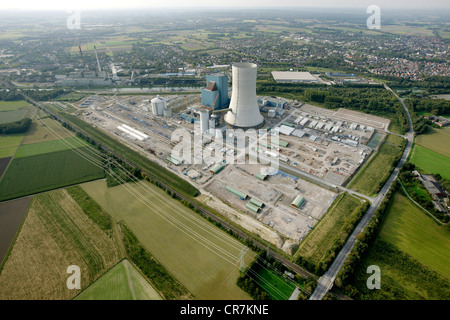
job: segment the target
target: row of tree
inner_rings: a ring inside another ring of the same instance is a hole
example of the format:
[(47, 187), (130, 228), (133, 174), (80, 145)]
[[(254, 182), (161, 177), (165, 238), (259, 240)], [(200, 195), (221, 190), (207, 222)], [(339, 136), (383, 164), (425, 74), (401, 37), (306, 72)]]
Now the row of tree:
[(22, 133), (28, 131), (29, 127), (31, 126), (32, 120), (29, 118), (24, 118), (24, 119), (17, 121), (9, 123), (1, 124), (0, 127), (0, 134), (9, 134)]

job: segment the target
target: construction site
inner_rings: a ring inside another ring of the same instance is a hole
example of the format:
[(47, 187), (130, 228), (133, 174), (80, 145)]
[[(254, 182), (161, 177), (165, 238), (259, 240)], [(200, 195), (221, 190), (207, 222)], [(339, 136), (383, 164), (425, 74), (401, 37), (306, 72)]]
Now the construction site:
[[(230, 100), (225, 80), (220, 89), (216, 84), (223, 75), (216, 75), (208, 80), (206, 87), (201, 96), (197, 94), (186, 95), (178, 94), (160, 96), (138, 95), (93, 95), (73, 105), (82, 119), (99, 128), (172, 171), (199, 189), (205, 202), (231, 220), (287, 252), (291, 252), (323, 216), (337, 196), (336, 188), (326, 188), (303, 178), (302, 173), (306, 173), (335, 186), (345, 184), (370, 156), (389, 126), (389, 120), (345, 109), (335, 111), (276, 97), (257, 97), (254, 89), (244, 91), (233, 88)], [(252, 164), (240, 160), (248, 156), (239, 152), (231, 129), (255, 129), (256, 141), (247, 141), (245, 153), (257, 149), (259, 156), (276, 158), (280, 166), (272, 166), (260, 163)], [(188, 161), (172, 152), (178, 143), (172, 136), (176, 129), (183, 129), (190, 133), (192, 141), (200, 134), (201, 151), (191, 148), (192, 158)], [(240, 75), (232, 74), (248, 82), (256, 81), (256, 74), (247, 73), (253, 66), (244, 65)], [(204, 153), (215, 153), (215, 161), (206, 161)], [(245, 108), (235, 105), (245, 100)], [(263, 146), (261, 139), (262, 135), (268, 138)], [(221, 143), (231, 136), (229, 144)], [(239, 97), (233, 96), (233, 92), (239, 92)], [(241, 158), (228, 161), (232, 156)]]

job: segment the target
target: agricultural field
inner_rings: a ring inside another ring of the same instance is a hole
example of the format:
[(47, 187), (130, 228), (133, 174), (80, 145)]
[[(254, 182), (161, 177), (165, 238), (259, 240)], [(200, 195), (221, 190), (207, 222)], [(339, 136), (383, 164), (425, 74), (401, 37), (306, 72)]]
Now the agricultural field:
[(19, 109), (21, 110), (7, 111), (0, 112), (0, 124), (2, 124), (14, 122), (23, 119), (28, 112), (28, 110), (24, 109)]
[(21, 144), (28, 144), (59, 139), (66, 138), (74, 136), (74, 133), (62, 127), (60, 123), (53, 119), (48, 117), (46, 117), (39, 119), (35, 116), (30, 127), (26, 133), (24, 138)]
[(328, 256), (327, 251), (333, 246), (334, 242), (340, 239), (345, 230), (346, 222), (352, 218), (357, 210), (361, 205), (361, 201), (347, 193), (343, 193), (337, 198), (324, 216), (301, 243), (296, 254), (317, 265)]
[(444, 179), (450, 180), (450, 158), (438, 153), (423, 147), (419, 145), (414, 145), (411, 156), (410, 157), (410, 161), (413, 163), (423, 171), (434, 174), (439, 173)]
[(21, 133), (17, 134), (0, 135), (0, 158), (10, 157), (14, 155), (18, 147), (21, 143), (23, 139), (25, 134), (24, 133)]
[(68, 137), (70, 138), (60, 139), (54, 140), (36, 143), (28, 144), (20, 146), (15, 156), (15, 159), (20, 158), (33, 156), (61, 151), (74, 149), (88, 146), (88, 144), (83, 140), (77, 137)]
[[(31, 200), (31, 197), (24, 198), (2, 203), (0, 203), (0, 267), (2, 264), (2, 262), (7, 253), (24, 217), (26, 213)], [(0, 271), (1, 273), (1, 266)]]
[(0, 101), (0, 124), (8, 123), (18, 121), (24, 118), (28, 114), (30, 113), (32, 109), (26, 101)]
[(4, 158), (0, 158), (0, 180), (7, 167), (11, 159), (11, 157), (8, 157)]
[(416, 144), (438, 153), (445, 156), (450, 157), (450, 128), (440, 128), (442, 129), (429, 128), (430, 132), (416, 136), (415, 141)]
[(22, 109), (30, 105), (29, 104), (29, 103), (24, 100), (21, 100), (17, 101), (0, 101), (0, 112), (8, 111), (12, 111)]
[(371, 196), (376, 195), (381, 186), (386, 180), (390, 174), (389, 168), (393, 168), (395, 158), (401, 154), (402, 148), (396, 146), (389, 143), (384, 143), (380, 146), (379, 150), (367, 163), (354, 177), (349, 184), (348, 187), (364, 194)]
[(126, 259), (124, 259), (77, 296), (76, 295), (75, 300), (160, 300), (162, 299), (158, 292), (154, 289), (134, 266)]
[[(450, 230), (444, 226), (440, 226), (411, 202), (402, 194), (397, 192), (394, 197), (381, 228), (380, 235), (370, 249), (367, 256), (363, 260), (355, 275), (352, 285), (356, 287), (362, 294), (361, 299), (402, 300), (418, 299), (447, 300), (450, 295)], [(382, 275), (381, 290), (368, 290), (366, 285), (367, 275), (366, 270), (369, 265), (379, 265)]]
[[(236, 286), (236, 280), (239, 275), (239, 266), (238, 261), (239, 255), (244, 246), (222, 230), (212, 224), (176, 200), (172, 199), (162, 190), (145, 180), (140, 182), (123, 184), (115, 187), (107, 188), (105, 181), (99, 180), (81, 184), (82, 188), (117, 221), (124, 221), (146, 249), (177, 279), (198, 299), (251, 299), (246, 293)], [(250, 251), (245, 256), (245, 264), (249, 263), (255, 258), (254, 252)]]
[(447, 277), (450, 281), (450, 230), (444, 226), (439, 226), (425, 213), (418, 208), (404, 196), (398, 192), (394, 198), (394, 200), (379, 236), (384, 240), (394, 245), (402, 251), (410, 255), (423, 264)]
[(83, 212), (82, 203), (75, 202), (65, 188), (33, 196), (26, 218), (0, 274), (0, 300), (9, 299), (31, 299), (36, 300), (71, 299), (81, 291), (76, 289), (68, 290), (66, 283), (69, 275), (65, 272), (70, 265), (79, 265), (81, 272), (81, 290), (87, 287), (104, 273), (120, 261), (124, 256), (124, 249), (116, 232), (109, 236)]
[[(93, 158), (99, 161), (100, 156), (87, 147), (83, 147), (72, 150), (66, 150), (24, 157), (14, 158), (0, 181), (0, 201), (32, 194), (96, 179), (104, 178), (105, 174), (102, 168), (88, 161)], [(82, 157), (91, 157), (88, 159)], [(84, 154), (82, 156), (78, 153)]]

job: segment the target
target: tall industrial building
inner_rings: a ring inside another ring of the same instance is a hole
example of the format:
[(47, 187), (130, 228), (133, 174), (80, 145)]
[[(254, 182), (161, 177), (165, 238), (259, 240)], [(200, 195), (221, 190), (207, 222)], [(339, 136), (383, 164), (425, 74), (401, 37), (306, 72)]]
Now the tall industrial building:
[(257, 65), (253, 63), (236, 63), (232, 65), (232, 93), (229, 107), (232, 109), (226, 113), (224, 120), (230, 125), (234, 127), (247, 128), (260, 126), (265, 121), (259, 110), (256, 93)]
[(201, 98), (202, 96), (202, 105), (210, 107), (216, 110), (227, 108), (229, 104), (230, 100), (228, 97), (228, 78), (226, 74), (220, 73), (215, 73), (206, 76), (207, 87), (202, 89)]

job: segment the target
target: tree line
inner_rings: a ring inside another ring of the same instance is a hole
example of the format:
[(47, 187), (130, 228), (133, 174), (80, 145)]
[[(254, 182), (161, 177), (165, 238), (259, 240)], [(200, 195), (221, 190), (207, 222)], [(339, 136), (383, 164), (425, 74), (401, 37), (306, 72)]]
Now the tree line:
[(29, 127), (31, 126), (32, 120), (29, 118), (25, 118), (18, 121), (2, 124), (0, 126), (0, 134), (9, 134), (22, 133), (28, 131)]

